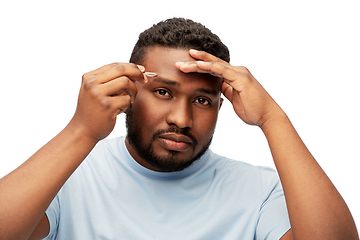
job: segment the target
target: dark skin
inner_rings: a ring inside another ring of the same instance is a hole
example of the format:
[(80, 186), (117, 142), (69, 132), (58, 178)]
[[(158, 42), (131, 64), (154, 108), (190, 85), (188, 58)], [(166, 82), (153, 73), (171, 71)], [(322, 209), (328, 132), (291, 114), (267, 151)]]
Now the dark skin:
[[(204, 146), (208, 144), (214, 132), (218, 114), (222, 101), (220, 95), (222, 80), (208, 74), (202, 74), (196, 73), (186, 74), (178, 70), (175, 66), (176, 61), (194, 61), (186, 50), (165, 49), (157, 47), (149, 50), (142, 64), (148, 72), (149, 71), (158, 73), (158, 77), (150, 78), (148, 84), (134, 83), (138, 90), (138, 94), (133, 103), (134, 114), (141, 127), (138, 131), (142, 133), (142, 138), (145, 145), (149, 145), (151, 143), (156, 154), (161, 157), (168, 158), (167, 161), (175, 161), (184, 162), (189, 160), (201, 151)], [(162, 170), (154, 167), (138, 155), (127, 139), (126, 145), (133, 158), (143, 166), (156, 171)], [(151, 142), (152, 137), (155, 132), (170, 129), (168, 128), (185, 129), (193, 136), (193, 140), (185, 135), (176, 133), (166, 133), (161, 135)]]
[[(284, 240), (295, 239), (359, 239), (353, 219), (345, 203), (336, 189), (301, 140), (287, 116), (260, 84), (245, 67), (233, 66), (206, 52), (158, 48), (146, 54), (145, 67), (126, 63), (116, 63), (107, 65), (84, 75), (75, 114), (69, 124), (54, 138), (18, 168), (0, 180), (0, 239), (40, 239), (48, 234), (49, 226), (45, 212), (54, 197), (66, 181), (97, 143), (111, 132), (116, 122), (116, 116), (126, 111), (133, 100), (135, 111), (142, 110), (138, 113), (139, 121), (149, 121), (149, 129), (144, 129), (144, 142), (150, 143), (153, 133), (170, 125), (189, 129), (198, 142), (198, 146), (193, 148), (186, 138), (180, 135), (178, 141), (174, 141), (174, 136), (168, 137), (173, 141), (157, 139), (153, 142), (154, 148), (159, 155), (167, 155), (170, 148), (179, 150), (177, 161), (184, 161), (189, 156), (194, 155), (213, 133), (221, 102), (220, 95), (211, 95), (212, 101), (216, 103), (209, 108), (202, 106), (205, 98), (210, 96), (198, 95), (197, 89), (206, 87), (219, 91), (232, 103), (235, 112), (245, 123), (258, 126), (263, 132), (268, 141), (283, 187), (292, 228), (280, 239)], [(163, 88), (170, 84), (152, 79), (147, 79), (144, 75), (145, 70), (158, 72), (161, 78), (177, 82), (180, 86), (169, 89), (170, 99)], [(149, 165), (127, 144), (128, 149), (137, 162), (148, 168), (158, 170)], [(163, 109), (157, 109), (150, 102), (162, 105)], [(206, 124), (198, 122), (204, 121), (202, 114), (207, 115)], [(217, 78), (210, 78), (206, 75), (211, 75)], [(162, 67), (161, 62), (167, 66)]]

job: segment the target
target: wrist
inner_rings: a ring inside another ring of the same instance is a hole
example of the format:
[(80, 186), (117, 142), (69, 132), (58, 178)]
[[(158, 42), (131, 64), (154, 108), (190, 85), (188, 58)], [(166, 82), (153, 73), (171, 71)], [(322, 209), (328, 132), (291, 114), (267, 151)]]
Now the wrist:
[(80, 142), (91, 145), (95, 146), (99, 140), (100, 139), (97, 139), (90, 134), (89, 131), (84, 125), (73, 119), (72, 119), (63, 131), (63, 132)]
[(284, 111), (279, 107), (278, 107), (266, 116), (265, 116), (263, 121), (261, 125), (259, 126), (260, 128), (264, 133), (266, 135), (272, 132), (273, 131), (278, 131), (279, 129), (279, 127), (284, 126), (284, 124), (290, 123), (290, 121), (288, 117)]

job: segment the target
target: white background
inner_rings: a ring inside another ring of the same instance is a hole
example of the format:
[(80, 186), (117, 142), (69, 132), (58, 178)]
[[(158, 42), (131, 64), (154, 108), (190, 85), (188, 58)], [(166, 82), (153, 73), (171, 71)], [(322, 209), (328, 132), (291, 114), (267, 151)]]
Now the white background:
[[(220, 37), (231, 50), (231, 64), (246, 66), (286, 112), (310, 150), (343, 196), (353, 214), (358, 226), (360, 225), (359, 163), (360, 77), (360, 26), (359, 1), (240, 1), (119, 1), (83, 1), (69, 0), (55, 1), (1, 1), (0, 6), (0, 135), (1, 139), (0, 162), (0, 177), (4, 176), (23, 162), (48, 141), (64, 128), (74, 113), (82, 74), (112, 62), (127, 62), (139, 33), (161, 20), (176, 16), (190, 18), (204, 24)], [(271, 155), (262, 132), (256, 127), (248, 126), (235, 116), (230, 103), (226, 100), (221, 111), (212, 147), (213, 151), (226, 156), (258, 165), (273, 166)], [(118, 124), (110, 137), (125, 135), (124, 116), (119, 116)]]

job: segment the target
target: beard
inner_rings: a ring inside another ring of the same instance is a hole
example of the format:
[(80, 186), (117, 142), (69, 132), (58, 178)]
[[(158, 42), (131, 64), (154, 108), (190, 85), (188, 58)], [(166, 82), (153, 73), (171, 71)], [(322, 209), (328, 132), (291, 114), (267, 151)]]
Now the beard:
[(135, 150), (140, 157), (148, 163), (155, 168), (165, 172), (170, 172), (181, 171), (185, 169), (198, 159), (208, 150), (212, 140), (213, 136), (211, 136), (210, 140), (205, 144), (197, 154), (194, 153), (189, 159), (181, 160), (179, 158), (179, 152), (175, 151), (168, 150), (169, 153), (165, 156), (161, 156), (155, 152), (153, 147), (153, 143), (158, 137), (161, 134), (170, 132), (184, 135), (188, 137), (192, 140), (193, 144), (193, 150), (198, 145), (198, 141), (193, 135), (189, 133), (188, 129), (181, 129), (175, 126), (170, 128), (156, 131), (153, 135), (151, 141), (147, 144), (143, 142), (143, 138), (141, 128), (141, 124), (134, 115), (134, 111), (131, 104), (126, 113), (126, 118), (127, 138), (129, 143)]

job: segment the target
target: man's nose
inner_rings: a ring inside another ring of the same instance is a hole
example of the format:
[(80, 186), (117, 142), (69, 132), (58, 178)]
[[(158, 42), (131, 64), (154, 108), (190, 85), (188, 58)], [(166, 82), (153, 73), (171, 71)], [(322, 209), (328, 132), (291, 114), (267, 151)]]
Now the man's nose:
[(184, 100), (176, 100), (172, 105), (170, 109), (166, 120), (169, 125), (175, 125), (179, 128), (191, 128), (193, 125), (193, 116), (192, 112), (191, 103), (188, 102)]

